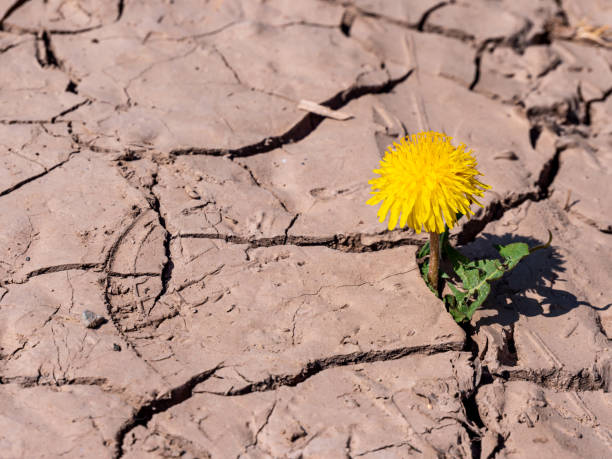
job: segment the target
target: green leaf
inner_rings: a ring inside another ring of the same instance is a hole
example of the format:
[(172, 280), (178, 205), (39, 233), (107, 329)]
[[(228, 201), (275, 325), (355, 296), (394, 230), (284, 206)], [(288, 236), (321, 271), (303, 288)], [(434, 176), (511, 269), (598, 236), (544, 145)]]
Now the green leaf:
[(521, 260), (521, 259), (530, 254), (529, 246), (525, 243), (517, 242), (519, 243), (513, 243), (506, 246), (496, 246), (496, 248), (504, 259), (504, 263), (507, 269), (505, 270), (510, 270), (514, 268)]
[(494, 280), (498, 279), (502, 276), (504, 272), (502, 264), (499, 260), (495, 259), (486, 259), (482, 260), (478, 260), (475, 262), (471, 262), (476, 265), (477, 268), (484, 272), (484, 277), (488, 280)]
[(448, 294), (444, 296), (444, 300), (447, 306), (449, 307), (449, 311), (451, 311), (456, 308), (456, 300), (455, 296)]
[[(456, 308), (451, 308), (453, 309), (449, 309), (449, 311), (453, 318), (457, 323), (460, 323), (465, 321), (468, 320), (466, 314), (462, 311)], [(452, 297), (451, 295), (447, 295), (447, 296)]]
[(445, 225), (445, 231), (441, 234), (440, 239), (440, 246), (444, 251), (445, 246), (449, 245), (448, 241), (449, 235), (449, 229), (447, 225)]
[(468, 298), (468, 294), (460, 291), (456, 288), (454, 284), (450, 283), (448, 285), (453, 294), (451, 295), (445, 295), (445, 301), (449, 310), (451, 314), (458, 323), (466, 319), (466, 313), (468, 310), (467, 302)]
[(453, 294), (455, 298), (457, 303), (461, 303), (464, 299), (467, 296), (465, 292), (462, 292), (458, 290), (454, 284), (450, 283), (448, 285)]
[(491, 282), (502, 277), (504, 273), (512, 269), (526, 256), (530, 253), (528, 246), (523, 243), (513, 243), (506, 246), (496, 246), (503, 260), (491, 259), (470, 260), (448, 244), (444, 248), (444, 252), (451, 262), (454, 271), (461, 281), (463, 290), (459, 289), (455, 284), (447, 283), (453, 295), (445, 295), (444, 299), (450, 313), (457, 322), (470, 320), (477, 309), (483, 305), (491, 290)]
[(442, 252), (444, 257), (451, 261), (454, 270), (456, 270), (456, 266), (469, 263), (471, 261), (448, 243), (443, 247)]
[[(552, 238), (549, 233), (549, 241), (545, 244), (531, 249), (524, 243), (513, 243), (506, 246), (495, 245), (503, 260), (489, 259), (471, 260), (450, 245), (449, 240), (449, 230), (447, 225), (440, 238), (442, 256), (451, 263), (453, 271), (461, 281), (460, 287), (450, 282), (451, 276), (443, 272), (440, 277), (445, 280), (452, 294), (444, 295), (444, 301), (450, 313), (456, 322), (469, 321), (477, 309), (481, 307), (491, 291), (491, 282), (502, 277), (504, 273), (509, 271), (516, 267), (521, 260), (532, 252), (549, 246)], [(421, 273), (428, 287), (437, 294), (427, 280), (429, 265), (430, 244), (426, 243), (418, 250), (417, 257), (425, 260), (421, 266)], [(462, 217), (461, 213), (457, 215), (457, 220)]]
[(430, 283), (428, 278), (429, 264), (429, 259), (426, 259), (421, 266), (421, 274), (428, 288), (437, 296), (438, 296), (438, 294), (437, 289), (433, 287)]
[(429, 260), (425, 260), (421, 266), (421, 274), (427, 283), (428, 281), (428, 276), (429, 264)]
[(464, 265), (459, 265), (455, 271), (463, 283), (463, 287), (468, 290), (472, 289), (478, 285), (480, 281), (481, 277), (479, 269), (472, 269), (468, 268)]
[(423, 258), (429, 255), (430, 253), (430, 243), (428, 242), (426, 242), (419, 250), (417, 253), (417, 258)]
[(483, 303), (488, 296), (491, 290), (491, 286), (487, 281), (481, 285), (477, 291), (478, 293), (477, 297), (470, 306), (466, 315), (470, 321), (474, 313)]

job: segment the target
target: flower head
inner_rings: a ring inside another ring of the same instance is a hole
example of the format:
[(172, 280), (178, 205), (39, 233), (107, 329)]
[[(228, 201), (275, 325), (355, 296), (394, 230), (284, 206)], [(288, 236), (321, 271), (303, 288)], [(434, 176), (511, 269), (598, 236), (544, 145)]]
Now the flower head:
[(468, 216), (473, 213), (469, 207), (473, 203), (482, 206), (476, 199), (476, 195), (482, 197), (485, 189), (491, 188), (477, 180), (476, 176), (481, 175), (476, 168), (477, 163), (471, 151), (466, 151), (464, 143), (455, 148), (451, 143), (451, 138), (441, 133), (429, 131), (401, 139), (400, 143), (393, 143), (393, 147), (388, 147), (379, 169), (372, 171), (380, 176), (369, 181), (372, 187), (372, 196), (366, 203), (372, 205), (382, 204), (378, 212), (379, 221), (383, 222), (389, 212), (388, 229), (393, 229), (399, 220), (400, 229), (407, 225), (419, 234), (424, 226), (426, 232), (439, 233), (444, 232), (445, 223), (452, 229), (456, 221), (458, 212)]

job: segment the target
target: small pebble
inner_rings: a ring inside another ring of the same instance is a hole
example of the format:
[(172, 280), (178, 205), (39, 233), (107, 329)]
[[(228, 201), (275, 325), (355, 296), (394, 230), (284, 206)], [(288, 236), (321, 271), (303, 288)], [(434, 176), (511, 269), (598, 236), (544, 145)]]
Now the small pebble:
[(113, 351), (120, 352), (122, 350), (121, 346), (115, 343), (113, 343)]
[(97, 328), (101, 325), (106, 322), (106, 318), (86, 309), (82, 314), (82, 320), (84, 324), (87, 328), (91, 328), (93, 329)]
[(184, 188), (186, 193), (190, 198), (198, 200), (201, 199), (201, 198), (197, 191), (187, 185), (186, 184)]
[(26, 261), (30, 261), (30, 257), (26, 257), (25, 259)]

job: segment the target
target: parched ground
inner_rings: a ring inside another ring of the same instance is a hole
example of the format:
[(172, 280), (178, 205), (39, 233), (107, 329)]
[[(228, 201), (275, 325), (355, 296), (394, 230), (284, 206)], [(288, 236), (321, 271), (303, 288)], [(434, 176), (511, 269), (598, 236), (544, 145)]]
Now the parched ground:
[[(610, 293), (612, 265), (612, 37), (598, 26), (612, 24), (612, 4), (603, 0), (412, 0), (118, 0), (0, 0), (0, 447), (0, 458), (74, 457), (295, 458), (513, 457), (562, 458), (608, 458), (612, 447), (612, 297)], [(554, 234), (553, 247), (536, 252), (500, 282), (469, 326), (459, 327), (420, 279), (415, 254), (424, 237), (407, 230), (386, 231), (366, 202), (369, 181), (385, 147), (402, 136), (428, 129), (443, 131), (472, 148), (491, 191), (476, 216), (453, 231), (453, 241), (471, 256), (491, 255), (493, 244), (523, 241), (535, 246)], [(325, 117), (297, 108), (303, 99), (334, 110)], [(82, 312), (91, 311), (107, 319), (98, 328), (86, 328)]]

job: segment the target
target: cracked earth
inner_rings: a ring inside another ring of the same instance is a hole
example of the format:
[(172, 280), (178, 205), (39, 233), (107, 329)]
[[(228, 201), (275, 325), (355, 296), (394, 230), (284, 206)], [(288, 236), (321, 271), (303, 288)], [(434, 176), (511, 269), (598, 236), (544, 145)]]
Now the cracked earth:
[[(604, 1), (554, 0), (304, 0), (118, 0), (0, 0), (0, 284), (0, 457), (368, 458), (441, 457), (483, 458), (528, 457), (608, 457), (612, 448), (612, 298), (610, 294), (612, 205), (605, 192), (612, 170), (612, 35), (597, 27), (612, 24), (612, 6)], [(534, 247), (553, 235), (553, 246), (529, 257), (494, 287), (491, 296), (466, 327), (457, 325), (420, 279), (415, 254), (424, 239), (410, 230), (385, 231), (367, 201), (368, 182), (386, 146), (405, 135), (429, 129), (443, 131), (474, 149), (485, 182), (493, 186), (475, 217), (454, 229), (451, 238), (464, 254), (491, 256), (493, 244), (523, 241)], [(86, 310), (107, 318), (98, 328), (86, 328), (81, 318)], [(303, 99), (323, 106), (329, 117), (297, 108)]]

